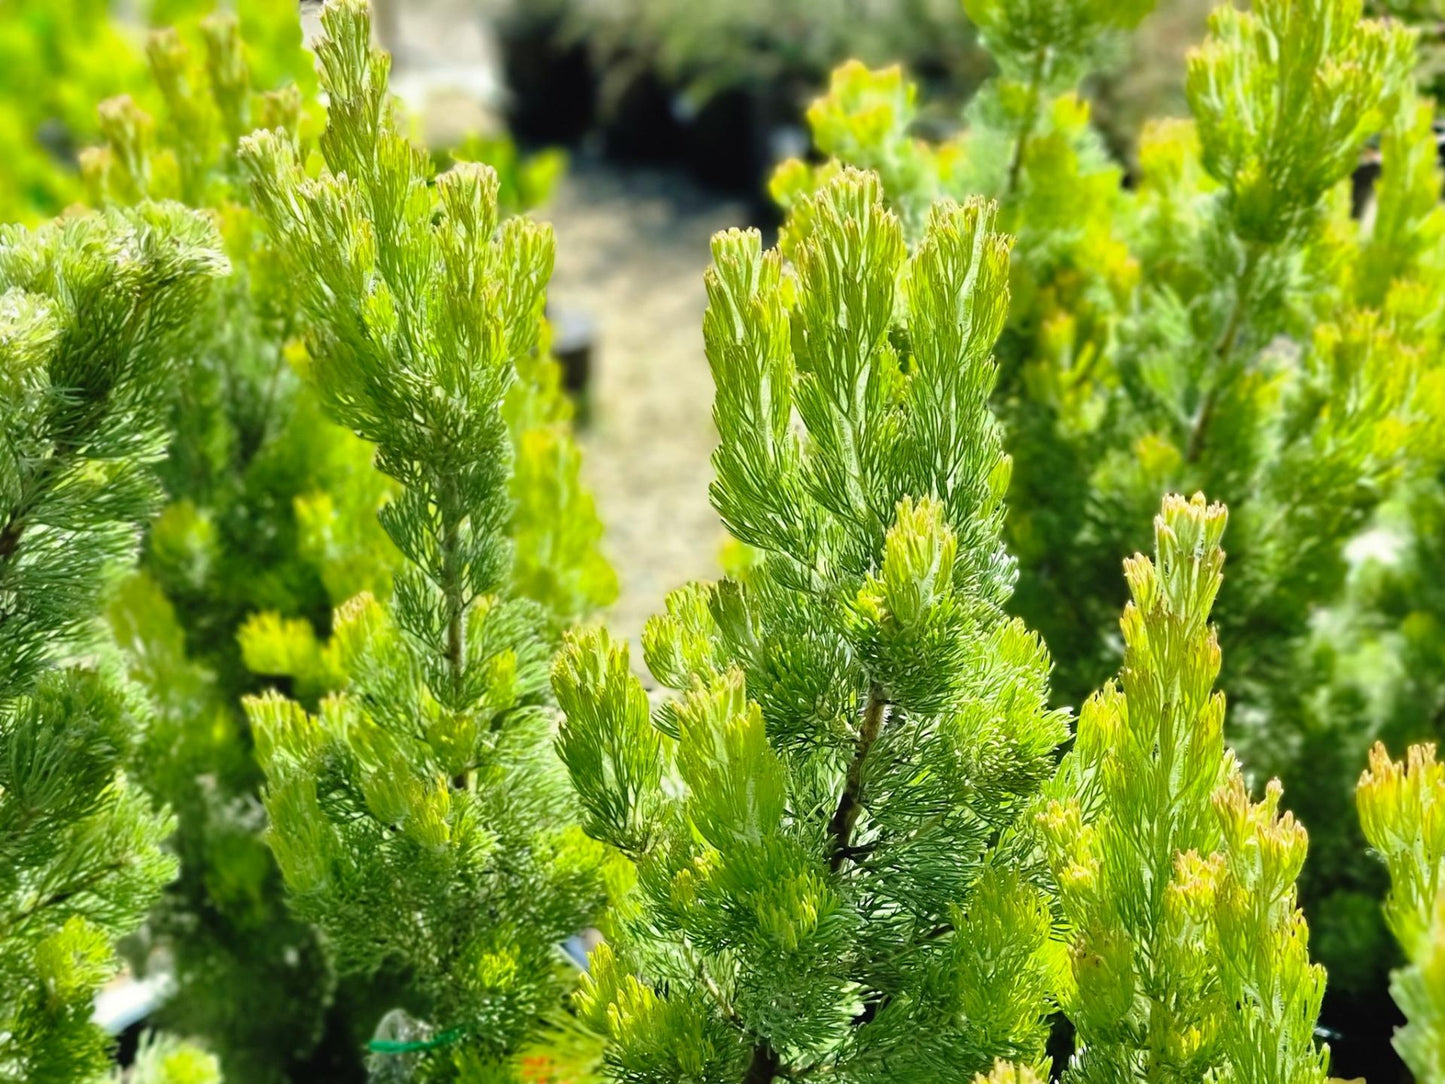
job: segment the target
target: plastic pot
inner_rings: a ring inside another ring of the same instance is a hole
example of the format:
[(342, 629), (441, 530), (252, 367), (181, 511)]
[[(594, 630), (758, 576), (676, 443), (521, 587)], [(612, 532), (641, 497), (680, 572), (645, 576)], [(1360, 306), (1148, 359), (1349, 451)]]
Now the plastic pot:
[(563, 42), (554, 20), (519, 18), (503, 21), (495, 30), (509, 95), (507, 118), (511, 133), (519, 141), (532, 144), (576, 144), (592, 129), (597, 119), (598, 81), (585, 44)]

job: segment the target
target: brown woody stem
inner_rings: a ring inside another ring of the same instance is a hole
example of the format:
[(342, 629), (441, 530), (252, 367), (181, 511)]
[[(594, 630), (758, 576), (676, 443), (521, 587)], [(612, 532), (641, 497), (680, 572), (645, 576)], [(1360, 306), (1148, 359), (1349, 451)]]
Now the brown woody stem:
[(870, 687), (869, 696), (856, 742), (854, 756), (848, 768), (844, 786), (829, 826), (829, 831), (834, 843), (829, 867), (836, 873), (849, 856), (855, 826), (862, 809), (863, 783), (865, 763), (881, 731), (887, 704), (880, 687), (875, 684)]

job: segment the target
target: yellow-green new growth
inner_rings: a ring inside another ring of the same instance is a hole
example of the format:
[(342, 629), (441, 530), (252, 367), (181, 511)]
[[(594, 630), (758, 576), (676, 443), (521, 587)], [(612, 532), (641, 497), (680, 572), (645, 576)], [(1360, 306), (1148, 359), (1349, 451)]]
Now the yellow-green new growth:
[(1407, 86), (1413, 63), (1413, 37), (1401, 24), (1362, 19), (1363, 0), (1256, 0), (1247, 12), (1225, 3), (1211, 17), (1209, 39), (1189, 59), (1187, 90), (1200, 135), (1204, 166), (1226, 188), (1229, 212), (1239, 237), (1248, 244), (1276, 244), (1294, 235), (1317, 214), (1320, 197), (1356, 167), (1359, 148), (1367, 136), (1381, 128), (1387, 110)]
[(1370, 767), (1362, 774), (1356, 796), (1365, 836), (1389, 869), (1391, 888), (1385, 906), (1386, 918), (1406, 957), (1406, 965), (1392, 973), (1391, 992), (1408, 1022), (1395, 1033), (1394, 1046), (1420, 1084), (1441, 1084), (1445, 1079), (1445, 766), (1437, 762), (1433, 744), (1411, 746), (1403, 763), (1392, 762), (1382, 743), (1371, 750)]
[(973, 1084), (1041, 1084), (1040, 1077), (1029, 1068), (999, 1061), (988, 1075), (980, 1073), (974, 1079)]
[(1126, 648), (1119, 686), (1109, 685), (1084, 705), (1074, 746), (1055, 785), (1060, 795), (1040, 817), (1069, 923), (1073, 977), (1062, 1004), (1076, 1028), (1078, 1046), (1064, 1078), (1076, 1084), (1115, 1080), (1194, 1081), (1204, 1078), (1250, 1084), (1303, 1084), (1325, 1080), (1326, 1053), (1315, 1046), (1313, 1032), (1324, 987), (1323, 969), (1309, 964), (1305, 923), (1295, 903), (1294, 882), (1305, 857), (1305, 833), (1289, 814), (1278, 815), (1279, 786), (1272, 783), (1263, 803), (1251, 804), (1237, 763), (1223, 743), (1224, 697), (1213, 689), (1221, 653), (1208, 617), (1222, 578), (1225, 508), (1171, 495), (1155, 522), (1156, 559), (1137, 556), (1124, 563), (1131, 596), (1121, 622)]
[(109, 1079), (109, 1084), (222, 1084), (223, 1078), (218, 1058), (198, 1047), (172, 1037), (153, 1033), (142, 1037), (133, 1062), (128, 1070), (115, 1070)]
[[(1001, 68), (973, 100), (961, 131), (938, 143), (917, 138), (916, 94), (901, 71), (844, 65), (808, 114), (823, 164), (786, 163), (773, 188), (788, 214), (783, 243), (807, 228), (808, 194), (851, 164), (875, 169), (914, 246), (935, 200), (977, 191), (1000, 199), (999, 226), (1014, 235), (1009, 319), (999, 344), (1001, 383), (994, 397), (1013, 462), (1007, 542), (1021, 569), (1011, 608), (1051, 644), (1055, 703), (1081, 704), (1119, 665), (1114, 572), (1119, 556), (1141, 548), (1161, 493), (1205, 491), (1229, 503), (1234, 560), (1215, 615), (1229, 650), (1220, 683), (1236, 706), (1234, 743), (1257, 779), (1279, 774), (1316, 840), (1301, 885), (1344, 1017), (1361, 1021), (1384, 983), (1383, 928), (1365, 902), (1377, 883), (1353, 830), (1352, 787), (1372, 736), (1427, 728), (1445, 688), (1440, 641), (1438, 481), (1445, 388), (1440, 365), (1443, 209), (1433, 106), (1408, 92), (1411, 36), (1395, 22), (1362, 20), (1359, 0), (1227, 3), (1191, 64), (1191, 119), (1149, 123), (1138, 138), (1138, 168), (1129, 186), (1079, 92), (1081, 24), (1134, 17), (1145, 5), (1033, 0), (971, 5)], [(1350, 542), (1375, 525), (1375, 537), (1418, 538), (1399, 565), (1351, 560)], [(1377, 136), (1380, 176), (1365, 192)]]

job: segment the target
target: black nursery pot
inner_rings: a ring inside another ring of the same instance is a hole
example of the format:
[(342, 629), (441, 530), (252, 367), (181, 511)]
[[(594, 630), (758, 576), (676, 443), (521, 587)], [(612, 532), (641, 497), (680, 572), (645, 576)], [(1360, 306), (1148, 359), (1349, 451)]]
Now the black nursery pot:
[(596, 123), (598, 100), (598, 80), (585, 44), (563, 42), (553, 20), (510, 19), (496, 28), (503, 68), (510, 95), (507, 119), (512, 135), (523, 143), (572, 145), (580, 141)]
[(655, 71), (644, 70), (628, 81), (607, 110), (601, 125), (602, 146), (606, 155), (615, 161), (628, 164), (664, 165), (677, 162), (686, 136), (674, 108), (675, 92)]
[(768, 181), (777, 163), (789, 155), (802, 154), (807, 151), (807, 138), (797, 96), (775, 85), (733, 88), (715, 94), (690, 120), (685, 143), (686, 165), (699, 183), (751, 201), (753, 220), (760, 225), (776, 225), (778, 212), (767, 192)]
[(1364, 1078), (1374, 1084), (1402, 1084), (1409, 1079), (1392, 1044), (1393, 1033), (1406, 1021), (1395, 1003), (1382, 989), (1371, 994), (1353, 993), (1332, 993), (1327, 989), (1320, 1020), (1320, 1037), (1329, 1043), (1331, 1054), (1331, 1074), (1334, 1079)]
[(594, 372), (594, 357), (597, 334), (595, 321), (591, 314), (583, 310), (555, 307), (549, 304), (547, 314), (553, 332), (552, 353), (561, 367), (563, 389), (573, 401), (576, 409), (575, 421), (580, 426), (585, 426), (590, 418), (591, 389)]

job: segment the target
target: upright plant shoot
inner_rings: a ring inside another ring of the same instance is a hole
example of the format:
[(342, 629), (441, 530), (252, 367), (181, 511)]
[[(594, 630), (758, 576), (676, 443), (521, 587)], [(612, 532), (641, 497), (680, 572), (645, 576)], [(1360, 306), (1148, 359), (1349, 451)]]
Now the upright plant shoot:
[(372, 1043), (377, 1059), (404, 1058), (423, 1079), (449, 1079), (506, 1063), (557, 994), (553, 946), (586, 923), (596, 903), (593, 848), (569, 824), (570, 801), (550, 746), (546, 687), (554, 619), (540, 604), (517, 596), (511, 578), (511, 445), (502, 406), (520, 360), (535, 348), (553, 255), (550, 231), (521, 217), (498, 225), (496, 176), (488, 168), (464, 163), (430, 182), (426, 157), (397, 130), (387, 97), (387, 59), (370, 46), (370, 21), (360, 0), (344, 0), (325, 9), (319, 55), (330, 104), (321, 177), (309, 179), (284, 135), (258, 134), (243, 149), (262, 213), (293, 264), (315, 384), (331, 416), (377, 446), (377, 467), (396, 482), (399, 494), (382, 511), (382, 525), (405, 559), (387, 606), (363, 594), (337, 611), (331, 648), (344, 688), (323, 700), (316, 716), (275, 693), (249, 702), (272, 824), (270, 838), (297, 912), (321, 927), (347, 971), (399, 971), (410, 1037)]
[(566, 719), (559, 746), (587, 812), (587, 831), (625, 857), (631, 883), (611, 919), (581, 1002), (584, 1017), (608, 1037), (607, 1066), (613, 1080), (761, 1082), (816, 1073), (847, 1080), (957, 1080), (989, 1069), (997, 1058), (1043, 1061), (1050, 919), (1046, 896), (1030, 882), (1018, 823), (1067, 728), (1045, 707), (1048, 660), (1038, 639), (1002, 612), (1014, 572), (1000, 541), (1008, 465), (986, 402), (995, 375), (990, 352), (1007, 308), (1008, 240), (993, 231), (993, 207), (981, 201), (936, 206), (912, 259), (874, 175), (844, 170), (810, 202), (791, 269), (751, 231), (717, 236), (704, 326), (720, 436), (712, 498), (726, 525), (755, 557), (729, 579), (679, 589), (642, 636), (650, 671), (681, 695), (652, 711), (622, 647), (598, 630), (573, 635), (553, 674)]

